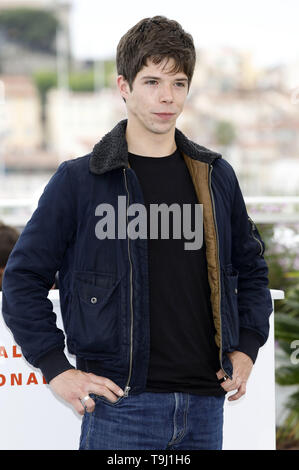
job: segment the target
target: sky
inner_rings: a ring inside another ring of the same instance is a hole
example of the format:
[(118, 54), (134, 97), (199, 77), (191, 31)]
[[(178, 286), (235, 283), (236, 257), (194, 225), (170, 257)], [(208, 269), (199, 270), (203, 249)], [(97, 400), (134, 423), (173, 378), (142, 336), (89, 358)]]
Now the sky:
[(260, 66), (268, 66), (299, 61), (299, 36), (298, 32), (299, 14), (299, 0), (252, 0), (248, 1), (232, 0), (151, 0), (147, 2), (140, 0), (113, 0), (109, 1), (97, 0), (72, 0), (71, 27), (71, 38), (75, 57), (79, 59), (99, 59), (115, 57), (115, 53), (118, 42), (122, 35), (142, 18), (158, 15), (162, 15), (178, 21), (186, 31), (192, 34), (196, 48), (206, 48), (227, 46), (245, 50), (252, 51), (254, 63)]

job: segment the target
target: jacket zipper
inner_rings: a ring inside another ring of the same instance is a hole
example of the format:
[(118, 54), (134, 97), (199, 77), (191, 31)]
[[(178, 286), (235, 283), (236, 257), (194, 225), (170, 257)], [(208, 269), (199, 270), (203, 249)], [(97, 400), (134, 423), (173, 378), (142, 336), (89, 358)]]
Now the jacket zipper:
[(251, 232), (252, 232), (252, 236), (259, 244), (261, 248), (261, 253), (260, 251), (259, 256), (262, 256), (263, 252), (263, 247), (261, 241), (256, 237), (255, 237), (254, 233), (253, 233), (256, 228), (254, 223), (252, 219), (248, 216), (248, 220), (250, 221), (252, 227)]
[(220, 363), (221, 367), (225, 374), (229, 376), (231, 378), (230, 374), (227, 373), (223, 367), (222, 360), (222, 331), (221, 310), (221, 291), (220, 270), (219, 248), (219, 239), (217, 223), (216, 224), (215, 205), (214, 198), (211, 183), (211, 176), (213, 168), (213, 164), (210, 164), (209, 179), (209, 186), (210, 194), (212, 202), (213, 217), (215, 229), (216, 229), (217, 251), (218, 264), (219, 268), (218, 274), (219, 290), (220, 295), (219, 296), (219, 307), (220, 329), (220, 346), (219, 355)]
[[(125, 387), (123, 396), (127, 397), (130, 389), (131, 388), (129, 385), (131, 377), (132, 369), (133, 344), (133, 304), (132, 300), (133, 296), (132, 270), (132, 265), (130, 249), (130, 238), (128, 235), (128, 254), (130, 266), (130, 299), (131, 317), (130, 340), (130, 359), (129, 374), (126, 386)], [(127, 198), (127, 209), (128, 211), (129, 200), (129, 193), (127, 184), (126, 171), (124, 167), (123, 171), (124, 173), (125, 185), (128, 197)], [(127, 220), (127, 226), (128, 224), (128, 212), (127, 212), (126, 216)]]

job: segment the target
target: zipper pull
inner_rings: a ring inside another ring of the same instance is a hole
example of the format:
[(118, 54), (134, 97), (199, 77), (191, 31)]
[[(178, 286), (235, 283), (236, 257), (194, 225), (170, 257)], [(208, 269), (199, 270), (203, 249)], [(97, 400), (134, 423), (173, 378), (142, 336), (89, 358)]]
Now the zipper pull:
[(127, 386), (126, 386), (124, 391), (124, 395), (122, 396), (127, 397), (129, 393), (129, 391), (131, 387)]

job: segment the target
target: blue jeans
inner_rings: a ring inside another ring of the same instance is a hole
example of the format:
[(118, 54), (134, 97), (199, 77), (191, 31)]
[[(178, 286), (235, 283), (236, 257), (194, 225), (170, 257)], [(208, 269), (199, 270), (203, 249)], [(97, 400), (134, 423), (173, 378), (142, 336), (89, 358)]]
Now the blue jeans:
[(97, 405), (92, 413), (85, 412), (82, 423), (79, 450), (142, 450), (148, 449), (171, 450), (179, 449), (192, 450), (222, 450), (223, 420), (223, 408), (225, 397), (204, 396), (180, 392), (161, 393), (143, 392), (144, 393), (119, 398), (114, 404), (102, 396), (90, 394)]

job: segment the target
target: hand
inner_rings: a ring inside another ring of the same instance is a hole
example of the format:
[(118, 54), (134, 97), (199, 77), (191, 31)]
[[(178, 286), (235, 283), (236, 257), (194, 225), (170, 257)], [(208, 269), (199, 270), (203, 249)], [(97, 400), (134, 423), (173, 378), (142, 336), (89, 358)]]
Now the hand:
[[(96, 375), (92, 373), (88, 373), (75, 369), (70, 369), (54, 377), (49, 383), (51, 389), (67, 402), (71, 404), (80, 415), (84, 415), (85, 410), (80, 400), (90, 393), (104, 396), (109, 400), (113, 402), (117, 401), (118, 397), (123, 395), (121, 388), (108, 378)], [(93, 412), (95, 407), (95, 401), (91, 398), (85, 402), (86, 412)]]
[[(233, 373), (232, 380), (228, 379), (224, 382), (220, 384), (225, 391), (231, 391), (237, 389), (237, 392), (228, 398), (229, 401), (237, 400), (246, 393), (246, 384), (250, 374), (253, 366), (253, 362), (251, 358), (246, 354), (240, 351), (234, 351), (227, 354), (230, 359), (232, 363), (233, 369)], [(226, 375), (221, 368), (216, 374), (218, 379), (220, 379)]]

